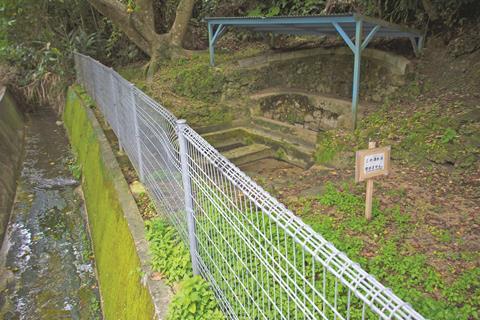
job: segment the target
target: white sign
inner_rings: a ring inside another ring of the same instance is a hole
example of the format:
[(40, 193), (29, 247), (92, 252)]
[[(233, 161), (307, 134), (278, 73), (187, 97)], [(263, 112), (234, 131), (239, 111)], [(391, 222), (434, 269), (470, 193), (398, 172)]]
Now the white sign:
[(379, 148), (374, 148), (356, 151), (355, 177), (355, 181), (358, 182), (362, 181), (379, 176), (384, 175), (388, 175), (390, 170), (390, 147), (383, 147)]
[(364, 168), (364, 173), (370, 173), (372, 172), (384, 170), (385, 166), (384, 153), (376, 153), (378, 154), (367, 155), (365, 156), (363, 170)]

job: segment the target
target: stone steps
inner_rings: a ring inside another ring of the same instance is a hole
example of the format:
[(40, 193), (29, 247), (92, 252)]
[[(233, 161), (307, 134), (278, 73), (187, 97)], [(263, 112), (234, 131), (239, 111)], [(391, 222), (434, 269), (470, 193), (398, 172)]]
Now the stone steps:
[(202, 133), (202, 137), (208, 141), (214, 147), (221, 152), (230, 149), (235, 146), (249, 144), (245, 140), (245, 136), (240, 130), (241, 127), (233, 127), (235, 128), (230, 128), (211, 132), (203, 134)]
[(285, 140), (294, 145), (302, 146), (307, 149), (314, 149), (316, 144), (317, 136), (317, 132), (283, 122), (259, 116), (256, 116), (251, 118), (251, 125), (253, 129), (264, 132), (273, 133), (281, 139)]
[(222, 152), (230, 150), (235, 148), (241, 146), (245, 145), (244, 137), (241, 133), (235, 134), (236, 132), (231, 133), (232, 129), (228, 129), (224, 130), (216, 131), (204, 134), (201, 136), (204, 138), (213, 146), (219, 151)]
[[(313, 137), (310, 137), (310, 143), (306, 143), (297, 137), (297, 139), (292, 139), (292, 136), (285, 133), (282, 135), (281, 131), (252, 124), (248, 127), (239, 127), (207, 133), (203, 135), (206, 140), (226, 156), (231, 154), (229, 149), (241, 144), (248, 146), (254, 144), (268, 146), (272, 151), (270, 156), (290, 163), (297, 166), (306, 168), (312, 165), (315, 146), (312, 142)], [(239, 149), (235, 147), (233, 150)]]
[(275, 150), (276, 158), (306, 169), (311, 166), (313, 162), (313, 156), (315, 151), (315, 147), (306, 145), (285, 137), (281, 137), (278, 132), (257, 126), (253, 128), (243, 128), (250, 138), (258, 143), (262, 143), (268, 145)]
[(267, 158), (270, 158), (274, 156), (274, 151), (268, 146), (261, 144), (253, 144), (249, 145), (240, 147), (224, 152), (223, 155), (231, 161), (238, 166), (257, 161)]

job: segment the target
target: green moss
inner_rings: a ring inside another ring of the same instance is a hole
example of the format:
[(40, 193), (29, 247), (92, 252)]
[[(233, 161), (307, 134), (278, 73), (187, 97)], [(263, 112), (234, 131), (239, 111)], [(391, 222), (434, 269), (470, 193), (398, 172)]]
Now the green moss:
[(187, 97), (193, 98), (209, 102), (217, 101), (219, 98), (219, 94), (222, 89), (224, 81), (224, 75), (220, 72), (216, 71), (207, 64), (194, 64), (187, 68), (183, 68), (177, 71), (176, 73), (174, 89), (176, 93), (181, 94)]
[(230, 106), (222, 101), (222, 97), (229, 93), (228, 100), (232, 95), (238, 98), (243, 97), (241, 86), (247, 86), (249, 81), (232, 79), (235, 69), (234, 65), (239, 58), (257, 53), (257, 49), (240, 51), (229, 54), (222, 54), (221, 49), (216, 55), (217, 67), (212, 68), (209, 64), (209, 57), (208, 52), (194, 53), (189, 57), (163, 62), (154, 76), (151, 82), (147, 82), (140, 66), (125, 67), (121, 69), (120, 73), (157, 101), (161, 103), (178, 117), (186, 119), (191, 126), (198, 127), (230, 123), (237, 112), (246, 112), (240, 105)]
[(347, 150), (352, 150), (351, 148), (347, 148), (350, 142), (348, 138), (337, 136), (331, 131), (327, 131), (319, 134), (319, 137), (317, 142), (316, 149), (314, 156), (316, 162), (320, 164), (331, 165), (339, 165), (339, 157), (341, 157), (341, 154)]
[[(316, 161), (320, 163), (331, 163), (337, 161), (336, 156), (343, 151), (348, 150), (352, 151), (364, 148), (369, 140), (374, 140), (380, 145), (392, 145), (392, 156), (398, 159), (416, 164), (436, 163), (441, 164), (452, 164), (461, 169), (472, 167), (480, 151), (475, 140), (475, 130), (472, 130), (469, 122), (462, 123), (455, 114), (463, 112), (461, 106), (454, 105), (446, 109), (436, 105), (424, 106), (415, 111), (408, 114), (402, 109), (394, 108), (386, 104), (382, 108), (363, 119), (359, 124), (358, 129), (353, 132), (337, 130), (323, 135), (317, 144)], [(353, 153), (349, 156), (353, 158)]]
[(154, 315), (154, 305), (146, 288), (141, 282), (141, 276), (137, 271), (140, 267), (140, 261), (136, 252), (135, 245), (122, 211), (113, 183), (114, 175), (106, 166), (102, 157), (97, 135), (89, 119), (88, 114), (78, 90), (70, 88), (67, 94), (67, 102), (64, 115), (65, 124), (70, 138), (71, 144), (83, 169), (83, 187), (91, 232), (99, 276), (99, 280), (103, 303), (103, 309), (106, 319), (151, 319)]

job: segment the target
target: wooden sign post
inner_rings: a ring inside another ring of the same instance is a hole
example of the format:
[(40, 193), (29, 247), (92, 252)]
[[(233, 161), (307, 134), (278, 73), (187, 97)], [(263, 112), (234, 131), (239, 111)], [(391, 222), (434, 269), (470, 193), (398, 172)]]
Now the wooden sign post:
[(356, 182), (367, 181), (366, 190), (366, 195), (365, 216), (367, 220), (371, 220), (372, 216), (373, 179), (378, 176), (388, 175), (390, 171), (390, 156), (391, 148), (389, 147), (376, 148), (376, 142), (369, 142), (369, 149), (356, 151), (356, 161), (355, 180)]

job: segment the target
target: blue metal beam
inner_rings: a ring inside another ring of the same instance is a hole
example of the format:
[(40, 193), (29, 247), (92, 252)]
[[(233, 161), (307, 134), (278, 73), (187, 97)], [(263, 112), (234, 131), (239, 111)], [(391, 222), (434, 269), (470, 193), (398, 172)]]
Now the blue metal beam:
[(355, 43), (354, 50), (354, 72), (353, 79), (352, 102), (352, 122), (353, 128), (356, 128), (357, 117), (357, 113), (359, 97), (360, 75), (362, 43), (362, 19), (356, 22)]
[(355, 52), (355, 47), (352, 41), (342, 28), (337, 22), (333, 22), (332, 24), (343, 39), (353, 52)]
[(225, 32), (226, 28), (223, 24), (215, 25), (213, 22), (212, 24), (209, 20), (208, 25), (209, 43), (210, 61), (210, 65), (214, 67), (215, 61), (214, 54), (214, 48), (216, 43), (224, 32)]
[(224, 32), (226, 28), (225, 29), (224, 25), (220, 24), (217, 28), (214, 35), (212, 40), (215, 45), (216, 43), (219, 38)]
[(209, 45), (210, 63), (211, 66), (214, 66), (215, 62), (214, 53), (213, 32), (213, 27), (212, 23), (208, 22), (208, 27)]
[(262, 25), (283, 24), (287, 25), (294, 24), (329, 24), (333, 22), (337, 22), (341, 23), (346, 22), (354, 23), (355, 19), (353, 15), (341, 16), (335, 16), (316, 16), (294, 17), (272, 17), (268, 18), (262, 17), (242, 17), (204, 18), (208, 23), (240, 26), (241, 25)]
[(371, 30), (363, 42), (361, 46), (361, 50), (365, 49), (366, 47), (373, 38), (378, 31), (379, 31), (380, 27), (381, 26), (377, 25)]
[(410, 41), (411, 41), (414, 52), (417, 57), (420, 56), (421, 52), (423, 48), (423, 44), (424, 38), (423, 36), (416, 37), (412, 36), (410, 36)]

